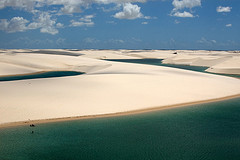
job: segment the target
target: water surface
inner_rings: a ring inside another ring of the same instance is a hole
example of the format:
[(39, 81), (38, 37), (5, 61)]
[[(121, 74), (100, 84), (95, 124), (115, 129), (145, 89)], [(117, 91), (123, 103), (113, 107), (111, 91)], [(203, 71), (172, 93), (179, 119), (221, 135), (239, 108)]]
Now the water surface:
[[(240, 98), (225, 101), (191, 106), (135, 115), (106, 118), (102, 118), (81, 120), (42, 124), (38, 125), (33, 129), (28, 126), (0, 129), (0, 160), (56, 160), (63, 159), (72, 160), (76, 159), (91, 160), (121, 160), (147, 160), (145, 159), (158, 160), (162, 159), (171, 160), (224, 160), (228, 159), (235, 160), (239, 160), (240, 154)], [(30, 133), (34, 129), (34, 134)]]
[(121, 62), (132, 63), (147, 64), (152, 65), (163, 66), (176, 68), (189, 70), (201, 72), (205, 73), (221, 75), (229, 76), (233, 77), (240, 78), (240, 75), (231, 74), (227, 74), (213, 73), (205, 71), (205, 70), (209, 68), (210, 67), (196, 66), (185, 65), (169, 64), (163, 64), (162, 61), (164, 59), (107, 59), (105, 60), (112, 61)]
[[(33, 128), (26, 126), (0, 129), (0, 160), (57, 160), (62, 159), (73, 160), (77, 159), (86, 160), (181, 160), (239, 160), (240, 154), (240, 98), (223, 101), (191, 106), (164, 110), (140, 114), (107, 118), (101, 118), (80, 120), (40, 124)], [(141, 61), (140, 63), (160, 65), (159, 60), (148, 60)], [(190, 70), (196, 70), (204, 72), (202, 67)]]
[(8, 76), (0, 77), (0, 82), (3, 81), (11, 81), (22, 80), (31, 79), (46, 78), (61, 77), (70, 76), (74, 76), (84, 74), (83, 72), (67, 71), (50, 71), (48, 72), (41, 72), (30, 74), (22, 75), (18, 75)]

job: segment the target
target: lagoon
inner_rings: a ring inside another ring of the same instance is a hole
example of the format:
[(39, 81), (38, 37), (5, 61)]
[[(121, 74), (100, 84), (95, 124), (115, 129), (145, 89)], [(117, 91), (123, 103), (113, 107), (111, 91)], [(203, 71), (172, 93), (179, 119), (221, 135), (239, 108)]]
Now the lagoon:
[[(28, 160), (33, 159), (38, 160), (69, 159), (67, 160), (80, 159), (88, 160), (93, 159), (128, 159), (130, 160), (135, 159), (139, 160), (144, 159), (160, 159), (177, 160), (181, 159), (188, 160), (210, 160), (214, 159), (223, 160), (228, 159), (235, 160), (239, 159), (240, 153), (240, 98), (229, 100), (185, 107), (128, 116), (79, 120), (41, 124), (38, 125), (34, 128), (27, 126), (0, 129), (0, 159), (9, 159)], [(30, 132), (34, 129), (34, 135)]]
[(91, 119), (77, 120), (40, 124), (33, 128), (28, 125), (5, 128), (0, 128), (0, 159), (19, 160), (46, 160), (69, 159), (67, 160), (82, 159), (87, 160), (94, 159), (98, 160), (119, 159), (130, 160), (134, 159), (141, 160), (149, 159), (154, 160), (164, 159), (169, 160), (211, 160), (215, 159), (220, 160), (230, 159), (235, 160), (239, 159), (240, 155), (240, 98), (236, 98), (219, 102), (201, 104), (140, 114)]
[(171, 67), (176, 68), (189, 70), (201, 72), (210, 74), (214, 74), (228, 76), (239, 78), (240, 78), (240, 75), (232, 74), (226, 74), (212, 73), (205, 71), (209, 67), (199, 66), (184, 65), (172, 64), (163, 64), (162, 61), (164, 59), (107, 59), (105, 60), (118, 62), (133, 63), (143, 64), (154, 65), (160, 66)]
[(0, 77), (0, 82), (3, 81), (8, 81), (25, 80), (30, 79), (47, 78), (61, 77), (70, 76), (74, 76), (83, 74), (85, 74), (81, 72), (69, 71), (50, 71), (46, 72), (39, 72), (31, 74), (17, 75), (8, 76), (4, 76)]

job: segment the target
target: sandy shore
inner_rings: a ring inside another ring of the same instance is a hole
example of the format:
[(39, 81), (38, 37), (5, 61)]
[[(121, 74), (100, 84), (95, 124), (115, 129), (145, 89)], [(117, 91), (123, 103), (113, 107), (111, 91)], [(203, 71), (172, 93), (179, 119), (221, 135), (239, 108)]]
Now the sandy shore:
[(172, 109), (182, 107), (189, 107), (195, 105), (209, 103), (222, 101), (231, 99), (238, 98), (240, 97), (240, 94), (236, 95), (234, 95), (221, 98), (219, 98), (208, 100), (198, 101), (194, 102), (186, 103), (179, 104), (166, 106), (160, 107), (155, 107), (131, 111), (114, 113), (97, 115), (90, 115), (82, 116), (70, 117), (56, 118), (50, 119), (32, 120), (25, 121), (13, 122), (8, 123), (0, 124), (0, 129), (2, 128), (6, 128), (20, 126), (24, 126), (32, 124), (36, 125), (46, 123), (51, 123), (68, 121), (81, 120), (86, 119), (103, 118), (119, 116), (125, 116), (129, 115), (145, 113), (163, 110), (170, 109)]
[[(190, 71), (168, 67), (126, 63), (105, 61), (100, 59), (112, 59), (149, 58), (163, 58), (167, 59), (176, 56), (172, 51), (152, 51), (106, 50), (97, 51), (93, 50), (75, 51), (51, 50), (51, 54), (46, 54), (46, 49), (42, 55), (40, 50), (33, 50), (33, 54), (28, 50), (8, 50), (0, 54), (0, 76), (32, 74), (40, 72), (57, 71), (70, 71), (85, 72), (86, 74), (74, 76), (49, 78), (42, 78), (0, 82), (0, 126), (6, 126), (18, 124), (23, 124), (29, 120), (41, 120), (33, 123), (47, 122), (42, 119), (46, 119), (50, 121), (72, 119), (63, 117), (71, 117), (86, 118), (130, 114), (137, 113), (193, 104), (225, 99), (235, 97), (240, 94), (240, 80), (235, 78)], [(238, 65), (237, 57), (230, 59), (220, 66), (232, 65), (229, 61), (234, 60), (235, 69)], [(219, 58), (210, 58), (210, 61), (198, 61), (197, 63), (204, 63), (208, 62), (213, 64), (214, 59), (218, 59), (214, 64), (220, 62)], [(185, 51), (185, 58), (194, 53), (189, 51)], [(231, 53), (223, 53), (224, 56)], [(69, 52), (71, 56), (65, 55)], [(196, 54), (197, 58), (200, 54)], [(204, 51), (203, 55), (207, 54)]]

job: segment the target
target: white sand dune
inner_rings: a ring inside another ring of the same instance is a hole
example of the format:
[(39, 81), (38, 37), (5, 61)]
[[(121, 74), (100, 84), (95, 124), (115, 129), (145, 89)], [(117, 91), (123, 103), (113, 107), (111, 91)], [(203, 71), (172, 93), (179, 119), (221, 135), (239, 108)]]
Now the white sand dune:
[(144, 50), (137, 51), (131, 50), (133, 51), (127, 51), (123, 52), (123, 53), (136, 58), (145, 58), (160, 59), (164, 59), (175, 56), (176, 55), (172, 53), (174, 53), (177, 51), (169, 50), (154, 50), (142, 51)]
[(209, 56), (207, 57), (200, 57), (196, 60), (191, 63), (190, 65), (193, 66), (201, 66), (210, 67), (217, 64), (221, 63), (231, 58), (232, 57), (225, 56), (227, 57), (223, 56), (224, 57), (220, 56)]
[[(65, 70), (87, 72), (83, 75), (64, 77), (26, 80), (0, 82), (0, 124), (11, 122), (26, 121), (29, 119), (33, 120), (80, 116), (105, 114), (123, 112), (156, 107), (213, 99), (240, 94), (240, 80), (233, 78), (196, 72), (166, 67), (148, 65), (113, 62), (97, 60), (100, 57), (104, 56), (104, 52), (96, 53), (98, 51), (79, 51), (86, 55), (77, 57), (62, 55), (53, 55), (24, 53), (10, 54), (0, 54), (0, 74), (5, 75), (31, 73), (39, 71)], [(127, 51), (108, 51), (106, 58), (129, 58), (131, 55), (123, 55)], [(232, 60), (224, 65), (231, 65)], [(238, 59), (234, 59), (237, 67)], [(88, 58), (86, 57), (93, 57), (97, 59)], [(148, 54), (144, 53), (145, 57)]]
[(23, 66), (21, 66), (13, 64), (6, 63), (0, 62), (0, 77), (3, 76), (11, 75), (22, 74), (30, 74), (35, 72), (39, 72), (41, 70), (36, 69)]
[(189, 54), (191, 55), (185, 54), (179, 54), (175, 56), (167, 58), (162, 61), (163, 64), (172, 64), (187, 65), (198, 66), (202, 66), (209, 67), (218, 64), (227, 60), (231, 58), (230, 56), (219, 56), (205, 55), (201, 55), (195, 54), (197, 55)]
[(126, 55), (128, 54), (123, 54), (124, 50), (83, 50), (81, 51), (77, 51), (80, 53), (85, 54), (81, 57), (93, 58), (96, 59), (137, 59), (134, 57)]
[(197, 66), (201, 66), (210, 67), (206, 71), (214, 73), (234, 74), (239, 74), (240, 76), (240, 54), (238, 53), (223, 51), (181, 51), (176, 55), (171, 57), (165, 58), (162, 62), (162, 63), (167, 64), (175, 64), (184, 65)]
[(9, 54), (3, 55), (5, 54), (0, 55), (0, 76), (15, 74), (34, 73), (34, 72), (47, 71), (71, 71), (88, 72), (97, 70), (105, 68), (110, 66), (111, 64), (105, 61), (103, 61), (92, 59), (81, 57), (76, 57), (63, 55), (37, 54), (23, 53), (20, 53), (16, 54)]
[(240, 56), (236, 57), (229, 58), (221, 63), (219, 63), (210, 67), (210, 68), (206, 70), (209, 72), (217, 73), (230, 74), (240, 74)]

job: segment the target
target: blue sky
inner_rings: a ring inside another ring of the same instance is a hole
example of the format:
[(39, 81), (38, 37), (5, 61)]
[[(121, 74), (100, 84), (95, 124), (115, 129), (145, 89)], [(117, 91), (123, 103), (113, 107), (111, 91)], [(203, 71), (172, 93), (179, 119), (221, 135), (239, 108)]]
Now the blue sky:
[(0, 0), (0, 48), (66, 48), (89, 49), (199, 49), (222, 50), (240, 50), (240, 0)]

